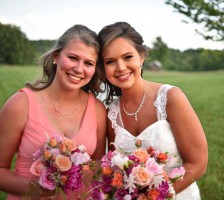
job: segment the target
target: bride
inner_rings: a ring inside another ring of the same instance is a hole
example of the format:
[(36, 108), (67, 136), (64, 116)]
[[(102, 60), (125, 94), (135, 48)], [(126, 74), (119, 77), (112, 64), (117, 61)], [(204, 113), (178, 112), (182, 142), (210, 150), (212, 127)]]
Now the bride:
[[(108, 133), (109, 143), (114, 142), (116, 146), (131, 152), (135, 147), (136, 140), (141, 140), (143, 149), (151, 146), (157, 150), (170, 152), (177, 155), (176, 160), (169, 165), (169, 170), (182, 164), (186, 171), (183, 180), (172, 184), (176, 194), (176, 199), (181, 200), (187, 200), (200, 199), (200, 193), (196, 182), (206, 171), (208, 159), (208, 151), (206, 138), (200, 122), (197, 116), (185, 95), (179, 88), (171, 85), (147, 81), (142, 78), (142, 68), (147, 49), (140, 34), (126, 22), (117, 22), (117, 23), (106, 26), (100, 31), (98, 36), (101, 47), (102, 67), (101, 65), (102, 77), (109, 91), (105, 102), (109, 105), (108, 119), (109, 127)], [(113, 145), (109, 148), (113, 151)]]

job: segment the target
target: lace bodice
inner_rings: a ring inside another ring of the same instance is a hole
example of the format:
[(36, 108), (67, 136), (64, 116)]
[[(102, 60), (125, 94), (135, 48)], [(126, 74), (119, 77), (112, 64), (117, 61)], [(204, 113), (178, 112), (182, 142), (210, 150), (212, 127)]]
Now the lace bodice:
[[(162, 85), (158, 91), (157, 96), (154, 102), (154, 106), (156, 107), (158, 121), (154, 123), (149, 126), (144, 130), (136, 137), (130, 133), (124, 128), (120, 112), (120, 99), (115, 100), (109, 107), (108, 118), (111, 120), (115, 135), (115, 140), (114, 142), (116, 146), (121, 148), (129, 152), (133, 151), (136, 147), (135, 144), (136, 140), (141, 140), (142, 144), (142, 148), (147, 149), (150, 145), (156, 150), (162, 151), (166, 151), (176, 156), (169, 164), (167, 167), (168, 171), (173, 168), (182, 165), (182, 160), (176, 144), (175, 138), (172, 131), (169, 123), (167, 120), (166, 106), (167, 98), (167, 93), (173, 86), (165, 84), (166, 85)], [(176, 196), (176, 199), (180, 200), (196, 200), (200, 199), (199, 191), (195, 182), (193, 184), (183, 191)]]

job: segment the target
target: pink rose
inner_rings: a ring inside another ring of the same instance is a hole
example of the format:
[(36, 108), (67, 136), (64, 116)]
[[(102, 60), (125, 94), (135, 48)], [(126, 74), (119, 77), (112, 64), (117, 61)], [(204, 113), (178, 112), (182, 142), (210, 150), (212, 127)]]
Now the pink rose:
[(52, 172), (51, 172), (46, 169), (44, 169), (40, 177), (39, 183), (43, 188), (51, 190), (55, 190), (55, 189), (57, 185), (56, 180), (55, 181), (52, 177)]
[(56, 157), (55, 163), (61, 172), (62, 171), (67, 171), (71, 168), (72, 164), (72, 163), (69, 158), (60, 154)]
[(35, 160), (32, 164), (30, 168), (30, 172), (34, 175), (40, 177), (44, 169), (44, 166), (41, 160), (39, 159), (37, 160)]
[(139, 165), (133, 168), (131, 173), (134, 177), (134, 183), (135, 183), (141, 186), (146, 186), (150, 184), (152, 177), (152, 176), (148, 169)]
[(168, 176), (171, 180), (171, 182), (174, 182), (178, 180), (182, 180), (185, 173), (185, 171), (184, 167), (180, 166), (178, 169), (178, 167), (173, 169), (172, 170), (168, 175)]
[(163, 166), (162, 166), (157, 163), (156, 162), (153, 158), (149, 158), (146, 162), (145, 167), (152, 173), (156, 175), (158, 174), (162, 174), (163, 172)]
[(149, 156), (149, 155), (147, 151), (140, 148), (137, 149), (133, 152), (135, 153), (133, 153), (136, 158), (141, 162), (145, 163)]

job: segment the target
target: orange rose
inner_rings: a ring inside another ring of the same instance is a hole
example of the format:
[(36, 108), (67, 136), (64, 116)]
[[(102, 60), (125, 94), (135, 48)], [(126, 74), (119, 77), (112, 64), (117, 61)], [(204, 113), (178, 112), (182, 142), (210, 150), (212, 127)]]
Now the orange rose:
[(141, 140), (137, 139), (139, 140), (136, 140), (135, 144), (137, 148), (141, 147), (142, 145), (142, 144)]
[(113, 170), (111, 167), (103, 167), (102, 169), (102, 173), (105, 175), (109, 175), (112, 174)]
[(65, 144), (61, 144), (59, 148), (62, 153), (68, 152), (67, 151), (67, 149)]
[(139, 200), (148, 200), (147, 196), (144, 194), (140, 194), (138, 198), (136, 199)]
[(88, 165), (82, 165), (82, 170), (85, 171), (89, 171), (90, 170), (90, 166)]
[(57, 166), (59, 169), (59, 170), (64, 171), (66, 171), (70, 169), (72, 165), (72, 163), (69, 158), (60, 154), (56, 157), (56, 158), (55, 162)]
[(60, 180), (64, 183), (67, 181), (67, 177), (65, 175), (61, 175)]
[(134, 177), (134, 182), (139, 185), (141, 186), (145, 186), (149, 185), (150, 182), (152, 178), (152, 176), (147, 168), (143, 167), (139, 165), (136, 167), (134, 167), (131, 173), (135, 178)]
[(158, 190), (153, 189), (148, 192), (148, 196), (149, 200), (156, 200), (157, 198), (160, 194)]
[(40, 177), (42, 172), (44, 168), (44, 166), (40, 159), (36, 160), (32, 163), (30, 170), (31, 173), (36, 176)]
[(43, 155), (44, 153), (44, 158), (47, 159), (49, 159), (51, 156), (51, 152), (49, 151), (44, 151)]
[(112, 184), (111, 182), (112, 186), (117, 187), (122, 187), (123, 185), (123, 177), (121, 173), (119, 172), (115, 172), (114, 174), (114, 178), (112, 180)]
[(55, 147), (59, 144), (58, 143), (56, 139), (55, 138), (51, 138), (49, 142), (49, 145), (54, 148)]
[(75, 141), (71, 140), (67, 138), (64, 140), (64, 143), (68, 151), (73, 151), (77, 149), (77, 145), (76, 145)]
[(134, 151), (134, 156), (141, 162), (145, 163), (149, 157), (149, 156), (146, 150), (144, 150), (139, 148)]
[(168, 158), (167, 154), (165, 153), (160, 153), (156, 156), (157, 158), (159, 163), (166, 163)]

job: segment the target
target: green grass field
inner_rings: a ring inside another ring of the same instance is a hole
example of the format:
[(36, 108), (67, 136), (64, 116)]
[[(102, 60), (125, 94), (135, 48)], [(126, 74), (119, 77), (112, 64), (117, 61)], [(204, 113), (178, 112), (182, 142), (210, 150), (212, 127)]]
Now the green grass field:
[[(157, 72), (145, 71), (144, 76), (146, 79), (158, 82), (167, 83), (180, 87), (185, 93), (199, 117), (204, 128), (208, 142), (209, 150), (209, 160), (207, 172), (198, 182), (199, 187), (201, 192), (202, 200), (222, 200), (224, 197), (224, 169), (223, 149), (222, 147), (224, 143), (224, 90), (224, 71), (188, 73), (178, 72)], [(1, 66), (0, 64), (0, 109), (6, 100), (6, 99), (19, 89), (24, 86), (25, 82), (34, 80), (35, 78), (40, 76), (40, 69), (36, 67), (21, 67)], [(0, 191), (0, 200), (6, 199), (6, 194)], [(198, 159), (200, 159), (200, 155), (198, 155)]]

